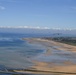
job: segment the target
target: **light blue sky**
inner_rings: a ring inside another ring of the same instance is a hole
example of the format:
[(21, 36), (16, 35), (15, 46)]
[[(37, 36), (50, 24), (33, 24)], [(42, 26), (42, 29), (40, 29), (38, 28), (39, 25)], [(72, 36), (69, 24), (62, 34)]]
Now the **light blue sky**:
[(76, 28), (76, 0), (0, 0), (0, 26), (36, 26), (34, 27), (38, 26), (43, 27), (58, 28)]

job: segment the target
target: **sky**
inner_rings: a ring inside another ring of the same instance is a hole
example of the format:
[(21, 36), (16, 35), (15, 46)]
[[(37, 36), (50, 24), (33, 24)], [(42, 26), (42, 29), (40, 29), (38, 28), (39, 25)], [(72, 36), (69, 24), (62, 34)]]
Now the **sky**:
[(76, 0), (0, 0), (0, 26), (26, 26), (37, 27), (35, 26), (39, 27), (37, 26), (42, 27), (57, 28), (76, 28)]

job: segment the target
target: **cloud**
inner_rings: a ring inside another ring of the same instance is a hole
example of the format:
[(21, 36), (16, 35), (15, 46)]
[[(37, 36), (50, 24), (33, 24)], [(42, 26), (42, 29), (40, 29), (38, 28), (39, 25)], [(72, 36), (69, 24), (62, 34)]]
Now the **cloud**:
[(0, 28), (23, 28), (34, 29), (51, 29), (48, 27), (43, 27), (35, 26), (37, 27), (29, 26), (0, 26)]
[(55, 28), (43, 27), (35, 26), (37, 27), (29, 26), (0, 26), (0, 28), (12, 28), (17, 29), (15, 28), (20, 29), (20, 28), (23, 29), (21, 28), (30, 29), (36, 29), (40, 30), (38, 29), (47, 30), (62, 30), (67, 31), (67, 30), (71, 31), (72, 30), (76, 30), (76, 28)]
[(0, 9), (3, 10), (6, 8), (4, 6), (0, 6)]

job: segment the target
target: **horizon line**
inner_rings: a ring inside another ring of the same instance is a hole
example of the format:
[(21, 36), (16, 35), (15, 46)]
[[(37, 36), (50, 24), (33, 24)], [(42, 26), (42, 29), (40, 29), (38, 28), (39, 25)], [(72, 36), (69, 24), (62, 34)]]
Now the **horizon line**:
[(43, 27), (35, 26), (37, 27), (29, 26), (0, 26), (0, 28), (20, 28), (33, 29), (46, 29), (51, 30), (49, 29), (56, 30), (76, 30), (76, 28), (59, 28), (55, 27), (51, 28), (47, 27)]

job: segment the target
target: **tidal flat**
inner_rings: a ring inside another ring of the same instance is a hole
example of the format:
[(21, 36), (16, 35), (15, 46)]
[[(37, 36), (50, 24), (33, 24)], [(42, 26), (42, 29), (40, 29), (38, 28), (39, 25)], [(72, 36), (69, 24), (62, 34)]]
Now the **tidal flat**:
[(17, 71), (17, 70), (14, 72), (24, 73), (28, 73), (39, 74), (43, 74), (58, 75), (68, 75), (66, 74), (71, 75), (76, 75), (76, 47), (74, 46), (62, 43), (53, 41), (52, 40), (37, 38), (25, 38), (22, 40), (27, 40), (28, 42), (32, 44), (36, 44), (37, 46), (37, 44), (41, 45), (45, 48), (45, 52), (41, 54), (40, 54), (37, 56), (32, 58), (31, 60), (34, 64), (34, 65), (29, 67), (29, 69), (22, 71)]
[[(25, 38), (21, 39), (20, 43), (18, 43), (15, 47), (14, 45), (12, 49), (11, 45), (9, 48), (8, 46), (3, 48), (4, 47), (0, 47), (1, 48), (1, 52), (0, 57), (4, 59), (1, 59), (0, 63), (5, 64), (3, 65), (7, 65), (7, 71), (4, 72), (7, 73), (5, 72), (10, 73), (19, 75), (18, 74), (26, 75), (24, 74), (31, 75), (68, 75), (66, 74), (71, 75), (76, 75), (76, 47), (74, 46), (62, 43), (51, 40), (46, 39), (42, 38)], [(8, 50), (4, 51), (3, 50), (4, 48)], [(2, 54), (7, 53), (4, 55)], [(4, 58), (5, 57), (7, 58)], [(4, 62), (5, 61), (7, 62)]]

